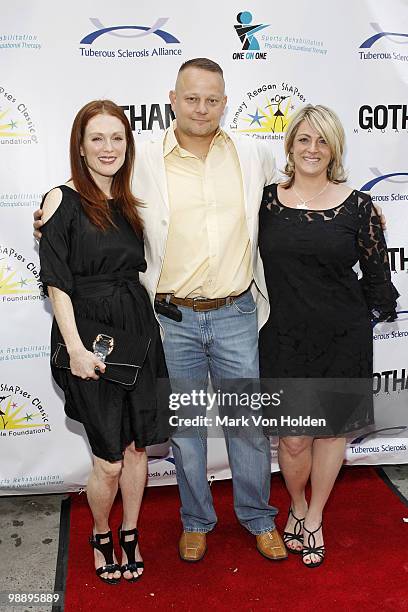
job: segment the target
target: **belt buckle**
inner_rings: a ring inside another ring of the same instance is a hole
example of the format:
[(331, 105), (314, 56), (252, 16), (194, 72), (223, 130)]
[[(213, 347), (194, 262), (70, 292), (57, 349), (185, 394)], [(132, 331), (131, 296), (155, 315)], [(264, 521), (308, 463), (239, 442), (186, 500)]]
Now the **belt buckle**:
[(193, 311), (198, 312), (206, 312), (213, 309), (210, 307), (211, 308), (206, 308), (199, 310), (197, 310), (196, 303), (201, 302), (205, 302), (210, 300), (207, 298), (198, 297), (194, 297), (193, 300)]

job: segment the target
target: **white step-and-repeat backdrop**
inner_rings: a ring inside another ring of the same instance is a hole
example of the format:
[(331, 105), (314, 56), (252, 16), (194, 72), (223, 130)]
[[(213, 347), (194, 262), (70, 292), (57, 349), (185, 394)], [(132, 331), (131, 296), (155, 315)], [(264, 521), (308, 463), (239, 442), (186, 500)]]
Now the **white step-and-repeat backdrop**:
[[(290, 6), (262, 1), (189, 3), (183, 0), (147, 2), (87, 0), (77, 3), (62, 3), (51, 0), (14, 0), (1, 14), (0, 45), (0, 495), (76, 490), (85, 485), (90, 466), (89, 450), (80, 425), (65, 418), (61, 396), (52, 382), (49, 369), (50, 304), (40, 295), (38, 250), (32, 235), (32, 215), (44, 192), (68, 179), (68, 138), (74, 115), (82, 105), (94, 98), (110, 98), (125, 108), (137, 143), (167, 127), (172, 118), (167, 93), (173, 86), (179, 64), (192, 57), (207, 56), (217, 61), (225, 68), (228, 102), (223, 128), (269, 142), (282, 168), (284, 131), (291, 114), (303, 103), (322, 103), (334, 108), (344, 123), (348, 142), (346, 163), (353, 187), (372, 192), (373, 199), (382, 206), (388, 221), (387, 237), (393, 280), (400, 293), (398, 322), (374, 326), (375, 360), (376, 430), (349, 440), (346, 460), (350, 463), (408, 463), (408, 110), (408, 5), (406, 0), (343, 2), (337, 0), (293, 1)], [(155, 485), (174, 483), (174, 463), (168, 446), (150, 448), (149, 483)], [(222, 478), (230, 476), (222, 439), (212, 439), (209, 446), (209, 478)], [(273, 469), (277, 470), (276, 444), (273, 440)]]

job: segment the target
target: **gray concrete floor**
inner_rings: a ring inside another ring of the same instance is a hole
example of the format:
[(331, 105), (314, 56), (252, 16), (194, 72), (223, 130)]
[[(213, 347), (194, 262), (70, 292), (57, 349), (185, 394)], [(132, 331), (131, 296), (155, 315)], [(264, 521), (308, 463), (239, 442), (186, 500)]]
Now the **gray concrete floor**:
[[(13, 496), (0, 498), (0, 590), (3, 599), (5, 593), (12, 592), (26, 593), (53, 592), (59, 540), (59, 527), (61, 502), (65, 495), (32, 495), (30, 496)], [(5, 605), (2, 600), (0, 607), (1, 612), (32, 610), (39, 612), (51, 612), (52, 605), (27, 606), (13, 606)]]
[[(53, 592), (58, 549), (60, 513), (61, 503), (65, 495), (34, 495), (28, 496), (0, 497), (0, 590), (2, 594), (9, 592), (37, 592), (46, 591)], [(400, 466), (385, 466), (384, 470), (402, 494), (408, 499), (408, 465)], [(17, 607), (0, 603), (0, 612), (22, 612), (22, 610), (32, 610), (36, 612), (51, 612), (52, 605), (31, 606), (27, 605)]]

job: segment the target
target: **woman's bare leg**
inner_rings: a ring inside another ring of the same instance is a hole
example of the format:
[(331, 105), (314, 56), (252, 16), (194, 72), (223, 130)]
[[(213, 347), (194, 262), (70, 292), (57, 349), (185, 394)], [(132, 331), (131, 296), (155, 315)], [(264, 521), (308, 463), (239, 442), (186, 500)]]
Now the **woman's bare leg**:
[[(298, 518), (303, 518), (306, 514), (307, 508), (307, 504), (305, 496), (305, 487), (311, 473), (312, 465), (312, 450), (313, 438), (300, 436), (296, 437), (290, 437), (280, 438), (278, 454), (280, 468), (286, 484), (287, 489), (291, 498), (291, 507), (294, 515)], [(284, 530), (293, 533), (294, 529), (295, 521), (290, 515)], [(302, 545), (293, 541), (288, 543), (288, 547), (298, 551), (302, 548)]]
[[(88, 481), (87, 490), (87, 495), (88, 501), (94, 520), (94, 533), (102, 534), (109, 531), (109, 517), (113, 502), (117, 493), (120, 474), (122, 469), (122, 462), (109, 462), (93, 455), (93, 467)], [(95, 568), (105, 565), (104, 557), (100, 551), (94, 549), (95, 564)], [(120, 571), (113, 574), (103, 574), (102, 578), (120, 578)], [(100, 543), (106, 543), (103, 539)], [(115, 555), (113, 560), (116, 562)]]
[[(310, 531), (314, 531), (320, 526), (324, 507), (331, 492), (340, 469), (343, 463), (346, 443), (346, 438), (318, 438), (314, 440), (312, 452), (311, 493), (311, 498), (305, 520), (305, 527)], [(322, 529), (315, 534), (316, 542), (316, 546), (324, 545)], [(319, 559), (317, 555), (312, 554), (305, 557), (305, 562), (317, 562)]]
[[(123, 467), (119, 481), (119, 485), (121, 490), (123, 506), (123, 512), (122, 529), (126, 531), (136, 528), (142, 499), (147, 477), (147, 455), (145, 449), (137, 449), (133, 443), (126, 448), (124, 454)], [(135, 561), (142, 561), (138, 545), (135, 552)], [(126, 564), (128, 560), (125, 552), (123, 550), (122, 555), (122, 565)], [(128, 579), (132, 578), (132, 572), (128, 571), (124, 573), (124, 578)], [(135, 577), (144, 571), (140, 568), (138, 572), (133, 573)], [(125, 540), (132, 540), (135, 536), (126, 536)]]

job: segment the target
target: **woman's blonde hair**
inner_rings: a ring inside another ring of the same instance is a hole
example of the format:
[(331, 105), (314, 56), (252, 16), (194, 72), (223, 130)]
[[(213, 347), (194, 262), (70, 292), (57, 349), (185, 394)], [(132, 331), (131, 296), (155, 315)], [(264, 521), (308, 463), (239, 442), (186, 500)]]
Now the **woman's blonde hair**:
[(346, 181), (346, 174), (343, 165), (342, 160), (345, 142), (345, 135), (343, 127), (337, 115), (330, 109), (322, 105), (315, 105), (308, 104), (297, 111), (293, 116), (286, 132), (285, 137), (284, 145), (286, 157), (286, 162), (284, 173), (289, 179), (281, 185), (285, 188), (289, 188), (292, 184), (294, 180), (295, 168), (291, 152), (296, 135), (300, 124), (305, 120), (324, 138), (330, 148), (331, 158), (327, 171), (327, 177), (329, 181), (336, 183), (341, 183)]

